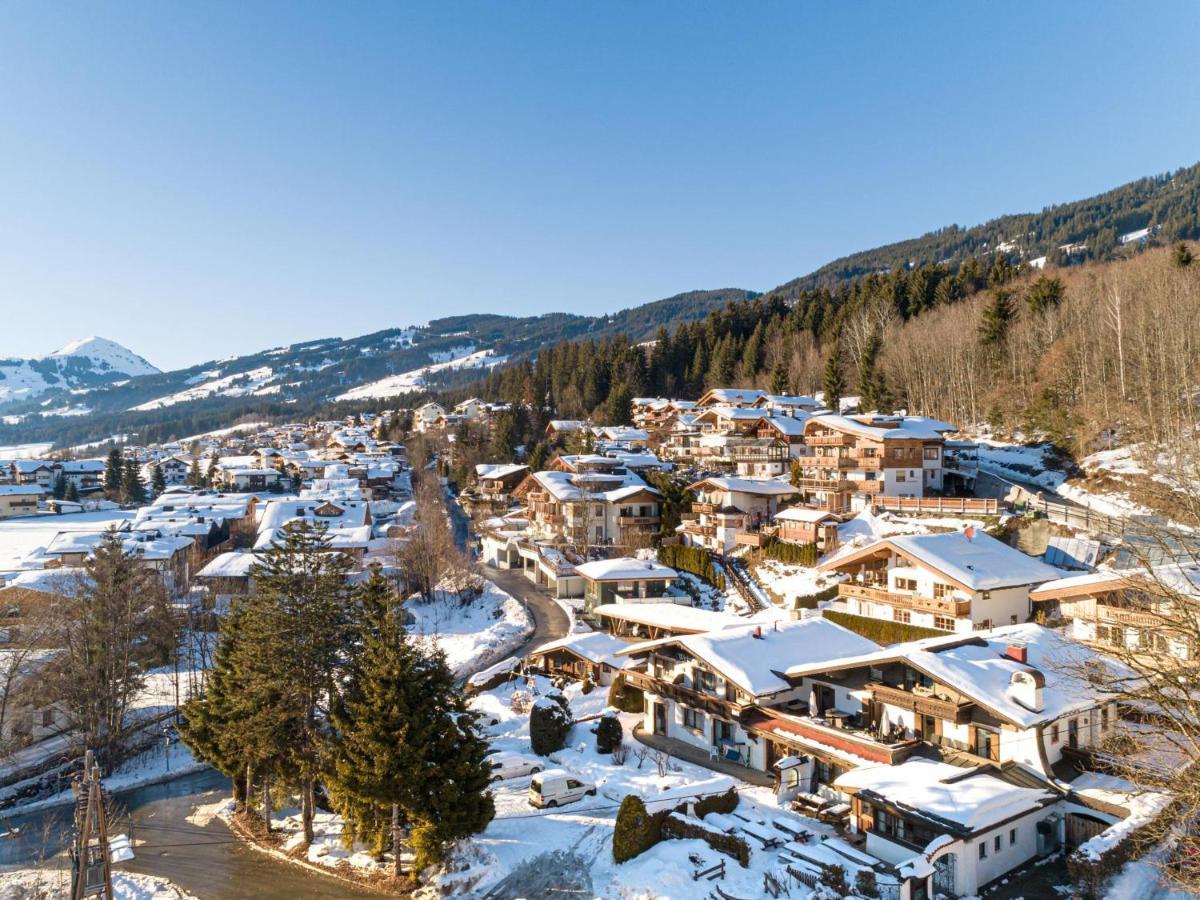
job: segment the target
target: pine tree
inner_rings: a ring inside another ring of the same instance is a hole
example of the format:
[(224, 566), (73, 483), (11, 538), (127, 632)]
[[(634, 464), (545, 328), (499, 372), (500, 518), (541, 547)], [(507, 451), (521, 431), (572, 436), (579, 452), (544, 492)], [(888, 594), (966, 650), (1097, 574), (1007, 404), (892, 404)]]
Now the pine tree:
[(615, 426), (622, 425), (630, 425), (632, 421), (632, 393), (627, 382), (621, 382), (614, 387), (608, 397), (606, 404), (606, 424)]
[(121, 451), (114, 447), (107, 454), (104, 477), (104, 489), (109, 498), (115, 500), (120, 498), (122, 489), (122, 481), (124, 473), (124, 466)]
[(155, 463), (152, 470), (152, 488), (154, 496), (159, 496), (165, 491), (166, 487), (165, 476), (160, 464)]
[(528, 460), (531, 471), (542, 471), (544, 468), (549, 455), (549, 445), (543, 440), (536, 443), (529, 455)]
[(67, 491), (68, 483), (64, 472), (60, 469), (55, 478), (52, 487), (52, 496), (56, 499), (60, 500), (64, 499)]
[(1064, 285), (1060, 279), (1046, 276), (1041, 276), (1030, 285), (1025, 297), (1027, 305), (1031, 312), (1040, 315), (1050, 308), (1059, 304), (1065, 295)]
[(193, 487), (201, 487), (204, 482), (204, 477), (200, 469), (198, 458), (194, 457), (191, 464), (187, 478), (187, 485)]
[(509, 462), (515, 458), (515, 448), (517, 437), (513, 414), (505, 412), (496, 416), (493, 426), (489, 449), (489, 455), (493, 462)]
[(787, 367), (782, 361), (774, 367), (770, 385), (770, 393), (778, 395), (786, 395), (789, 391), (789, 379)]
[(80, 496), (75, 481), (70, 481), (67, 486), (64, 499), (70, 502), (79, 502)]
[(994, 288), (990, 291), (988, 301), (983, 310), (979, 330), (981, 342), (988, 347), (997, 347), (1005, 341), (1014, 313), (1011, 292), (1003, 288)]
[(141, 477), (139, 467), (136, 460), (132, 457), (126, 460), (122, 482), (122, 500), (125, 504), (134, 505), (144, 503), (146, 499), (146, 492), (144, 483)]
[(219, 479), (219, 469), (218, 464), (220, 457), (218, 452), (214, 450), (209, 461), (204, 480), (205, 486), (211, 488), (217, 484)]
[(825, 395), (824, 402), (827, 407), (835, 413), (839, 412), (841, 399), (845, 391), (845, 381), (842, 366), (840, 342), (835, 339), (832, 344), (826, 362), (823, 375), (823, 388)]

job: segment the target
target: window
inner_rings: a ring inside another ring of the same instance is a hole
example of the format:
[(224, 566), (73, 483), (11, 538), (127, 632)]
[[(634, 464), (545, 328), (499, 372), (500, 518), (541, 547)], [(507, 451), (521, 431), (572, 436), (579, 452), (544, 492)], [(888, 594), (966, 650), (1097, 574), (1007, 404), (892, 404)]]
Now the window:
[(978, 847), (979, 854), (979, 859), (983, 860), (987, 858), (987, 846), (985, 841), (981, 841)]
[(697, 690), (712, 693), (716, 692), (716, 676), (712, 673), (706, 670), (697, 668), (694, 671), (695, 682)]
[(1009, 846), (1015, 846), (1017, 841), (1017, 830), (1014, 828), (1010, 829), (1009, 836)]
[(1101, 707), (1101, 720), (1100, 725), (1102, 731), (1108, 728), (1108, 722), (1109, 716), (1107, 707)]
[(892, 453), (892, 459), (903, 459), (903, 448), (893, 448)]
[(955, 587), (946, 583), (934, 582), (934, 597), (938, 599), (943, 599), (952, 595)]
[(994, 848), (997, 853), (1001, 852), (1003, 844), (1002, 843), (1002, 835), (996, 835), (994, 839)]
[(934, 616), (934, 625), (935, 629), (946, 631), (955, 631), (955, 621), (952, 617), (937, 615)]
[(911, 614), (909, 610), (901, 609), (894, 609), (893, 612), (894, 621), (905, 624), (911, 624)]
[(50, 708), (42, 710), (41, 721), (42, 727), (52, 727), (54, 723), (54, 710)]
[(901, 484), (907, 480), (906, 472), (903, 470), (896, 470), (896, 481)]
[(936, 461), (939, 457), (939, 449), (936, 447), (926, 447), (924, 450), (924, 459), (927, 460)]
[(917, 589), (917, 583), (915, 579), (897, 577), (894, 581), (895, 589), (899, 591), (910, 591), (915, 592)]
[(1018, 623), (1018, 616), (1014, 614), (1010, 616), (1010, 624), (1014, 625)]
[(703, 713), (691, 707), (684, 707), (683, 714), (683, 722), (684, 726), (695, 731), (703, 731), (705, 718)]
[(1060, 741), (1060, 727), (1058, 721), (1052, 724), (1050, 732), (1050, 736), (1052, 744), (1058, 744)]

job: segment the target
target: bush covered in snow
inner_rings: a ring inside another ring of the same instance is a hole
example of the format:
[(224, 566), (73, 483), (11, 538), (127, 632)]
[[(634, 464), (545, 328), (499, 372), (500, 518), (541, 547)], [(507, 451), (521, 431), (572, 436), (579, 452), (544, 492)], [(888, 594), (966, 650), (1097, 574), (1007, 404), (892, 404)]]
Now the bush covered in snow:
[(610, 754), (622, 744), (624, 734), (620, 720), (615, 713), (610, 712), (601, 717), (596, 727), (596, 736), (597, 752), (604, 754)]
[(645, 804), (640, 796), (630, 794), (623, 799), (617, 815), (613, 833), (613, 855), (616, 862), (621, 863), (634, 858), (652, 847), (662, 839), (662, 822), (665, 817), (665, 812), (652, 816), (647, 810)]
[(550, 694), (538, 699), (534, 704), (530, 713), (530, 740), (532, 749), (536, 754), (544, 756), (562, 749), (573, 724), (572, 717), (564, 702), (557, 702)]
[(841, 626), (883, 646), (926, 638), (947, 636), (947, 632), (891, 621), (877, 619), (829, 610), (823, 610), (823, 616)]

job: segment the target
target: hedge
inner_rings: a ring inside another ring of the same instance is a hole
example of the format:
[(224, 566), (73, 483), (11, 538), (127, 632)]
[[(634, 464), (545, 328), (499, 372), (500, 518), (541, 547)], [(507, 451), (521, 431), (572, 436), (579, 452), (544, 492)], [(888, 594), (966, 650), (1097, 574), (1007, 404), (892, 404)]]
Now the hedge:
[(662, 546), (657, 553), (660, 563), (673, 569), (690, 573), (711, 585), (719, 586), (716, 570), (711, 557), (707, 550), (703, 548), (680, 545)]
[(783, 563), (810, 567), (816, 565), (819, 557), (818, 549), (815, 543), (799, 544), (781, 541), (773, 537), (763, 548), (763, 553), (769, 558)]
[[(668, 807), (653, 813), (648, 812), (640, 796), (632, 794), (624, 798), (619, 809), (613, 833), (613, 858), (619, 863), (634, 858), (668, 837), (680, 837), (664, 833), (666, 819), (673, 814), (686, 815), (689, 804), (685, 802), (673, 808)], [(702, 798), (694, 804), (696, 815), (701, 816), (711, 812), (730, 813), (737, 807), (739, 798), (735, 789), (731, 788), (725, 793)]]
[(661, 829), (663, 837), (669, 839), (699, 839), (704, 841), (713, 849), (735, 858), (743, 868), (748, 867), (750, 858), (750, 847), (746, 840), (738, 836), (724, 833), (696, 818), (674, 812), (666, 817)]
[(618, 672), (614, 677), (608, 692), (607, 705), (628, 713), (641, 713), (645, 712), (644, 703), (644, 695), (641, 689), (627, 684), (624, 673)]
[(740, 798), (735, 789), (731, 787), (726, 793), (703, 798), (694, 804), (694, 812), (697, 818), (702, 818), (712, 812), (727, 814), (731, 813), (737, 808)]
[(833, 599), (838, 595), (838, 585), (834, 585), (809, 595), (798, 596), (794, 602), (794, 608), (799, 609), (815, 609), (819, 607), (820, 602)]
[(949, 632), (901, 623), (833, 611), (825, 610), (822, 615), (831, 621), (883, 646), (919, 639), (935, 637), (946, 637)]

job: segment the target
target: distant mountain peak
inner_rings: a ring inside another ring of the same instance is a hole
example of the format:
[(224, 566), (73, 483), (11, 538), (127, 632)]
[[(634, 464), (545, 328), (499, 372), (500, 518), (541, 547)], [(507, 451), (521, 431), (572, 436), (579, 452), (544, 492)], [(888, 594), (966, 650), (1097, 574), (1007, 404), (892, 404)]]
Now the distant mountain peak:
[(100, 368), (114, 372), (131, 376), (154, 374), (160, 374), (160, 370), (142, 357), (120, 344), (100, 336), (88, 336), (71, 342), (44, 358), (86, 358)]

